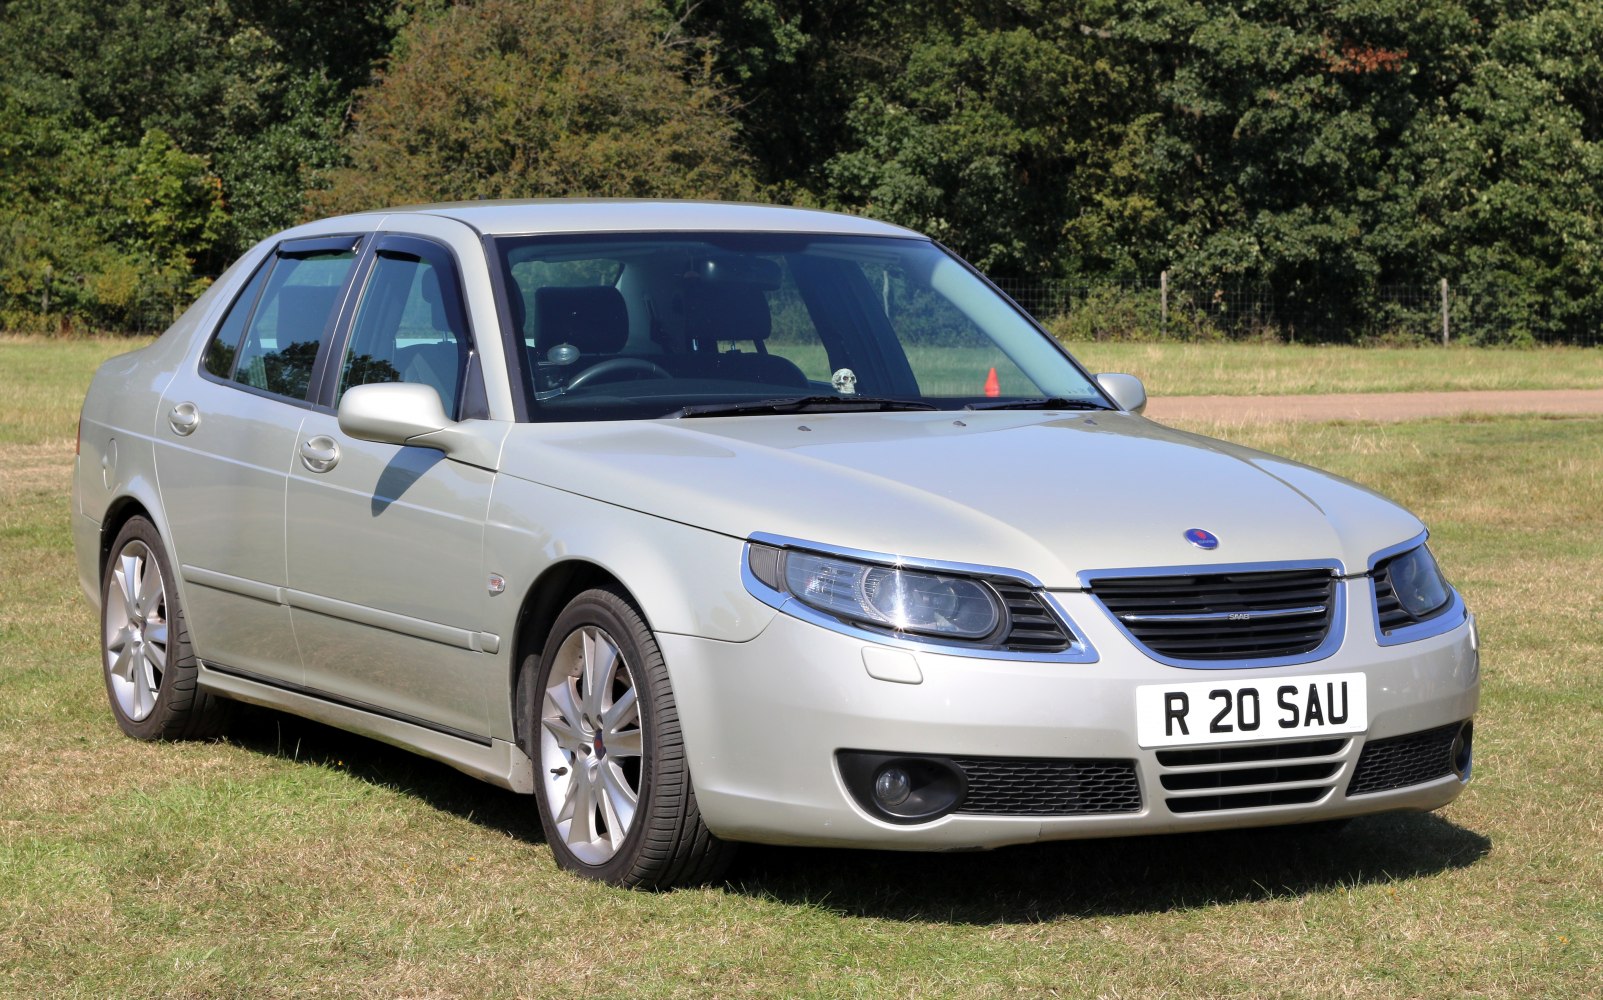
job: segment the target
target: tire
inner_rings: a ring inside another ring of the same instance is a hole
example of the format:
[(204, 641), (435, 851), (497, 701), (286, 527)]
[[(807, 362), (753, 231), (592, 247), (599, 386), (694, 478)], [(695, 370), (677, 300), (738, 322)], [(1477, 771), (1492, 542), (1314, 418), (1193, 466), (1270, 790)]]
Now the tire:
[(219, 735), (226, 720), (228, 702), (197, 688), (198, 669), (176, 587), (176, 578), (156, 527), (144, 517), (134, 516), (122, 527), (111, 547), (103, 575), (101, 597), (102, 667), (111, 710), (120, 728), (131, 737), (143, 740), (205, 739)]
[(641, 615), (623, 595), (609, 588), (581, 592), (558, 616), (541, 656), (525, 658), (520, 695), (525, 747), (537, 769), (536, 798), (542, 826), (558, 866), (586, 877), (628, 888), (659, 889), (707, 883), (721, 874), (732, 856), (734, 847), (712, 836), (701, 820), (687, 763), (673, 694), (662, 655)]

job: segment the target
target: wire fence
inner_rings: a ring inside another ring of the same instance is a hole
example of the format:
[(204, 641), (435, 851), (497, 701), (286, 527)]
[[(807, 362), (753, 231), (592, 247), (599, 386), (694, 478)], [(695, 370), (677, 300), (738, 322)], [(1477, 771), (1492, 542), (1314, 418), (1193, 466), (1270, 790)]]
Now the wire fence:
[(1064, 340), (1261, 340), (1351, 343), (1569, 344), (1593, 347), (1603, 343), (1603, 308), (1595, 297), (1591, 304), (1533, 294), (1509, 295), (1494, 281), (1464, 280), (1375, 285), (1360, 289), (1278, 289), (1266, 284), (1200, 287), (1172, 283), (1162, 276), (1151, 282), (996, 281), (998, 285), (1047, 328)]
[[(1588, 303), (1530, 293), (1512, 295), (1496, 282), (1469, 279), (1378, 285), (1358, 290), (1278, 289), (1262, 283), (1196, 288), (1159, 277), (1151, 282), (997, 281), (998, 285), (1056, 336), (1069, 341), (1128, 340), (1253, 340), (1303, 342), (1372, 343), (1565, 344), (1603, 346), (1603, 297), (1596, 296)], [(121, 301), (85, 324), (92, 328), (147, 335), (164, 330), (192, 303), (196, 288), (211, 283), (208, 277), (193, 283), (142, 283)], [(0, 326), (16, 330), (48, 331), (67, 327), (63, 301), (52, 312), (48, 296), (35, 308), (0, 315)]]

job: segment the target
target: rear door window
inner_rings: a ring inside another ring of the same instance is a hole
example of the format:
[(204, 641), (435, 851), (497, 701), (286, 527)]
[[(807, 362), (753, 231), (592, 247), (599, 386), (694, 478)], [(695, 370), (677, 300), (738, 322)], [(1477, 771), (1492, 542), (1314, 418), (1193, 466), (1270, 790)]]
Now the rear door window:
[[(278, 250), (270, 266), (261, 269), (236, 301), (206, 353), (204, 367), (210, 374), (270, 394), (298, 400), (306, 399), (320, 354), (327, 343), (345, 286), (357, 257), (358, 241), (354, 237), (286, 244)], [(237, 348), (229, 349), (242, 330)]]

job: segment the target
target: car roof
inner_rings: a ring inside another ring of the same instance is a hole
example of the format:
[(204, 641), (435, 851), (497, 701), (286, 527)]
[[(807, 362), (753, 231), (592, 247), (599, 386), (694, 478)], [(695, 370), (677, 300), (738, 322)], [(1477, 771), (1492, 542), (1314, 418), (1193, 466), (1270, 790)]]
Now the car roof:
[(867, 235), (922, 238), (921, 234), (898, 226), (836, 212), (745, 203), (616, 199), (536, 199), (528, 200), (477, 201), (398, 207), (391, 210), (362, 213), (362, 217), (426, 214), (458, 220), (487, 235), (681, 231), (790, 232), (842, 235)]

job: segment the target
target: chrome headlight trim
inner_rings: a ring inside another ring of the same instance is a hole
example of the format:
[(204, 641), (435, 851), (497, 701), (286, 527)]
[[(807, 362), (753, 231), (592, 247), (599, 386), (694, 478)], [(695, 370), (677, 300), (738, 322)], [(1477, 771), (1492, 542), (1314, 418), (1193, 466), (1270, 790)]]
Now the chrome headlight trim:
[[(832, 545), (757, 531), (748, 538), (742, 552), (741, 573), (744, 586), (751, 595), (763, 603), (786, 614), (834, 632), (872, 643), (910, 650), (983, 659), (1062, 663), (1095, 663), (1099, 655), (1054, 598), (1035, 577), (1020, 571), (985, 565), (913, 558)], [(989, 579), (1028, 587), (1069, 638), (1069, 648), (1058, 651), (1036, 651), (1001, 649), (957, 638), (948, 639), (916, 633), (876, 630), (827, 614), (782, 589), (778, 589), (760, 579), (751, 567), (753, 546), (803, 551), (809, 554), (838, 558), (861, 564), (969, 578), (982, 582)]]

